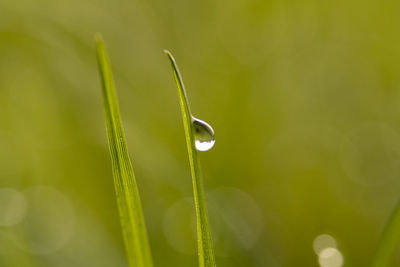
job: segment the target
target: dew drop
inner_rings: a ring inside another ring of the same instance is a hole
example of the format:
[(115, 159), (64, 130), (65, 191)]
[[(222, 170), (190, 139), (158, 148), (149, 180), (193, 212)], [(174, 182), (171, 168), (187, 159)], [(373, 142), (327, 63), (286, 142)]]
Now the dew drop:
[(214, 131), (210, 125), (204, 121), (198, 119), (193, 117), (193, 124), (195, 132), (195, 145), (197, 150), (200, 151), (206, 151), (210, 149), (214, 146), (215, 142), (215, 138)]

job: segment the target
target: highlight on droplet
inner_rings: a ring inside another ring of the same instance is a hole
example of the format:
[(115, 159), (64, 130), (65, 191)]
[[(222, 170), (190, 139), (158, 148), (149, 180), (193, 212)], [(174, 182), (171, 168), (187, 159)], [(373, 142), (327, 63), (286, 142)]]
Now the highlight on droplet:
[(339, 267), (343, 266), (344, 260), (342, 253), (338, 250), (337, 246), (337, 242), (334, 237), (328, 234), (321, 234), (314, 239), (313, 243), (313, 247), (314, 251), (318, 256), (318, 262), (321, 267)]
[(210, 149), (214, 146), (215, 142), (215, 136), (213, 128), (207, 123), (206, 122), (193, 117), (192, 122), (194, 127), (195, 133), (195, 145), (197, 150), (202, 151), (206, 151)]

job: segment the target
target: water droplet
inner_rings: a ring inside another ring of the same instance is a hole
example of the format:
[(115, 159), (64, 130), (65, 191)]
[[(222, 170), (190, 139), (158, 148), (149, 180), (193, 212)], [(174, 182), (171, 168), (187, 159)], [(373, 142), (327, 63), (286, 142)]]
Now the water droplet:
[(215, 142), (215, 138), (214, 131), (210, 125), (204, 121), (198, 119), (193, 117), (193, 124), (195, 131), (195, 145), (197, 150), (202, 151), (206, 151), (210, 149), (214, 146)]

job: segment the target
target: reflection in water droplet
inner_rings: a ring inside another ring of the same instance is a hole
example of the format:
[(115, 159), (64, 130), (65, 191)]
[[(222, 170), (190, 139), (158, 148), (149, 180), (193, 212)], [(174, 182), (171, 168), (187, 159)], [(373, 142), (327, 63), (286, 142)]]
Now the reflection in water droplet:
[(195, 145), (197, 150), (202, 151), (206, 151), (210, 149), (214, 146), (215, 142), (215, 138), (214, 131), (210, 125), (204, 121), (198, 119), (193, 117), (193, 124), (195, 131)]

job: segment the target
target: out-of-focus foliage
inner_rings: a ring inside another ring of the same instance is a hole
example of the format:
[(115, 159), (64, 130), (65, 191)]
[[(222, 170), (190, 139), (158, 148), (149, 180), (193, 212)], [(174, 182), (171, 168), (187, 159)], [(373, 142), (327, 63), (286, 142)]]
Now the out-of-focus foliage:
[[(296, 1), (226, 0), (206, 1), (120, 0), (18, 1), (2, 0), (0, 7), (0, 266), (9, 267), (89, 267), (126, 266), (105, 132), (100, 87), (93, 38), (95, 32), (103, 32), (112, 61), (126, 135), (140, 190), (155, 266), (197, 266), (196, 235), (190, 173), (177, 96), (169, 65), (162, 51), (167, 47), (177, 56), (184, 77), (193, 114), (210, 123), (216, 132), (216, 145), (212, 150), (200, 154), (218, 266), (318, 266), (318, 260), (324, 264), (327, 255), (342, 255), (345, 266), (366, 266), (371, 260), (384, 225), (400, 198), (400, 96), (399, 3), (392, 1)], [(321, 243), (330, 245), (329, 250), (320, 250)], [(400, 265), (398, 252), (392, 266)]]

